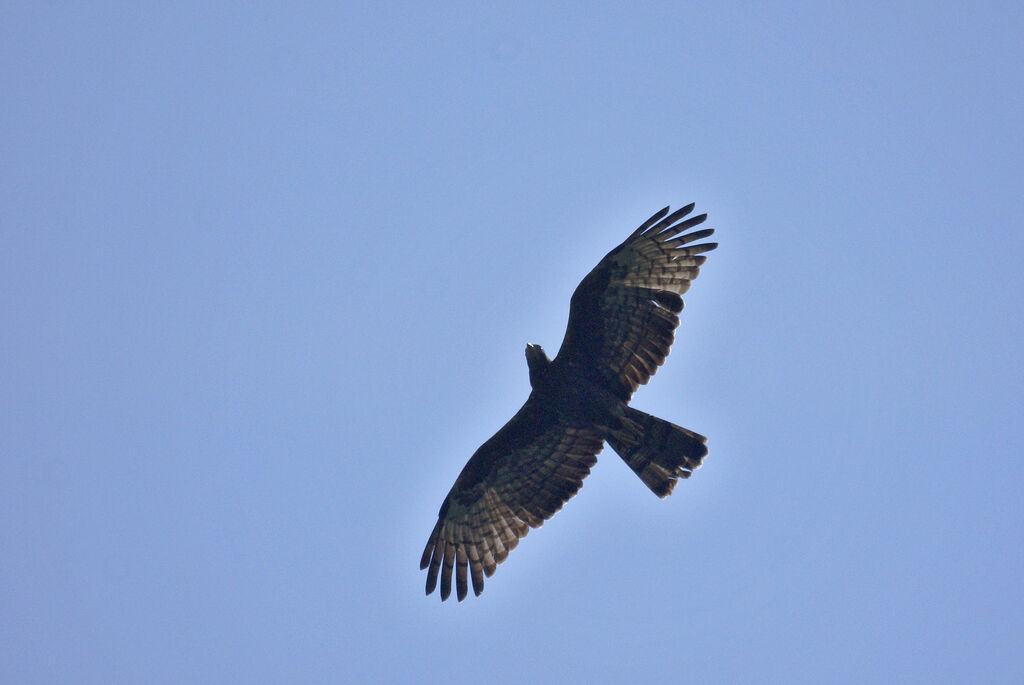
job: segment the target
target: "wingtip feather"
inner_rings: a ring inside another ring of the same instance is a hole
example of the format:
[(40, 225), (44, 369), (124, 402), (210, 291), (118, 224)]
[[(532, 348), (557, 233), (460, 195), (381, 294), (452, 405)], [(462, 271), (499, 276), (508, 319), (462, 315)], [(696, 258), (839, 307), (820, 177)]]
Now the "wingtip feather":
[(686, 248), (688, 254), (698, 254), (711, 251), (717, 248), (719, 244), (716, 241), (711, 243), (705, 243), (696, 245)]
[(670, 211), (670, 206), (667, 206), (656, 212), (636, 229), (630, 237), (634, 237), (641, 234), (665, 216)]
[[(696, 204), (692, 203), (671, 213), (647, 229), (644, 233), (651, 236), (657, 235), (668, 229), (672, 228), (673, 224), (689, 214), (693, 209)], [(692, 219), (685, 223), (693, 221)]]

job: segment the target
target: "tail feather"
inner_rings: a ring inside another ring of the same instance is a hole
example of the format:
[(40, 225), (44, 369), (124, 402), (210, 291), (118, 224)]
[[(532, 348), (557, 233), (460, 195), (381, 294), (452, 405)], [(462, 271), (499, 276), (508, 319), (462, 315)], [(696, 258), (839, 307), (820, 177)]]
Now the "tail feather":
[(625, 425), (633, 429), (614, 433), (607, 438), (609, 444), (652, 491), (661, 498), (671, 494), (679, 478), (688, 478), (701, 464), (708, 452), (704, 436), (627, 406)]

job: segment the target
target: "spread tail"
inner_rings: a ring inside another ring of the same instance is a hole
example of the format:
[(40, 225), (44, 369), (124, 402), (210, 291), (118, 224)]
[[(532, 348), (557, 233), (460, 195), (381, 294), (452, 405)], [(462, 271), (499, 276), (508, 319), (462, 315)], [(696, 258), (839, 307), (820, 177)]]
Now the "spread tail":
[(661, 498), (671, 494), (679, 478), (688, 478), (701, 464), (708, 452), (705, 437), (681, 427), (627, 406), (626, 411), (626, 430), (618, 431), (606, 438), (609, 444), (652, 491)]

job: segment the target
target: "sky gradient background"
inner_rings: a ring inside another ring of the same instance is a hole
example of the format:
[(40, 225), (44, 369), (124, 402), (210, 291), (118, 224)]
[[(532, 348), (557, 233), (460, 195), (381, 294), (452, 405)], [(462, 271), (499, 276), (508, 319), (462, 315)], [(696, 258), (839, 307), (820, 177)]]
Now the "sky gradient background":
[[(1024, 11), (1019, 4), (717, 3), (712, 10), (677, 3), (521, 4), (516, 8), (338, 3), (252, 8), (249, 3), (98, 4), (3, 3), (0, 21), (0, 676), (7, 683), (650, 682), (1021, 682), (1024, 678), (1024, 363), (1024, 238)], [(443, 497), (469, 455), (516, 411), (528, 394), (525, 343), (558, 350), (573, 288), (595, 263), (657, 208), (696, 201), (720, 242), (690, 292), (672, 355), (634, 405), (709, 436), (710, 454), (702, 470), (661, 502), (607, 448), (577, 499), (522, 543), (477, 597), (458, 604), (425, 597), (417, 563)]]

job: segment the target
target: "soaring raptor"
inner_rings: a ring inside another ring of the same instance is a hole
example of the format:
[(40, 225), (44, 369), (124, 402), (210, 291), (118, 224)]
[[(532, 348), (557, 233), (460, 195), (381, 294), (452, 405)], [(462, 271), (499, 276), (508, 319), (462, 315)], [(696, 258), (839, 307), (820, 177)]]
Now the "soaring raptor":
[(650, 217), (620, 245), (607, 254), (579, 285), (572, 296), (567, 329), (559, 352), (552, 361), (539, 345), (528, 344), (526, 354), (532, 393), (514, 417), (471, 456), (446, 497), (421, 558), (420, 569), (427, 569), (426, 594), (434, 592), (440, 573), (442, 602), (450, 596), (454, 569), (459, 602), (467, 596), (469, 575), (476, 595), (482, 593), (484, 582), (532, 527), (539, 527), (578, 492), (606, 441), (658, 497), (669, 496), (679, 478), (688, 478), (707, 454), (706, 437), (628, 406), (633, 393), (650, 379), (668, 355), (683, 306), (682, 297), (716, 243), (691, 244), (713, 234), (712, 228), (685, 233), (706, 220), (706, 213), (683, 220), (695, 207), (691, 204), (670, 214), (668, 206)]

